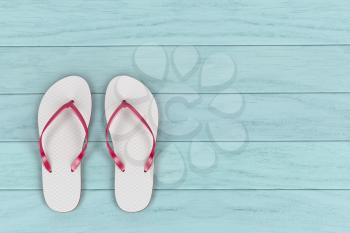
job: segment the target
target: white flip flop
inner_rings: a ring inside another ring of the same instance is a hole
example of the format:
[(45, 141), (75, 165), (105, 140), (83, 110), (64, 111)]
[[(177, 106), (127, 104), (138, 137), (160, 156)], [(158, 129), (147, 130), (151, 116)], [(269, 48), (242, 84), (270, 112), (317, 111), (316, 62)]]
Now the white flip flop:
[[(151, 199), (153, 187), (153, 177), (154, 169), (153, 162), (155, 150), (158, 125), (158, 110), (156, 102), (150, 90), (139, 81), (129, 76), (118, 76), (111, 80), (107, 88), (105, 98), (105, 113), (107, 121), (106, 134), (106, 142), (108, 150), (115, 163), (115, 195), (117, 203), (122, 210), (129, 212), (136, 212), (146, 208)], [(112, 140), (114, 151), (109, 144), (109, 133)]]
[(90, 120), (92, 104), (90, 89), (86, 81), (80, 77), (76, 76), (69, 76), (58, 81), (49, 88), (42, 98), (38, 112), (39, 144), (39, 148), (42, 161), (42, 178), (44, 198), (48, 206), (52, 209), (59, 212), (67, 212), (73, 210), (79, 202), (81, 191), (81, 168), (80, 164), (88, 143), (88, 127)]

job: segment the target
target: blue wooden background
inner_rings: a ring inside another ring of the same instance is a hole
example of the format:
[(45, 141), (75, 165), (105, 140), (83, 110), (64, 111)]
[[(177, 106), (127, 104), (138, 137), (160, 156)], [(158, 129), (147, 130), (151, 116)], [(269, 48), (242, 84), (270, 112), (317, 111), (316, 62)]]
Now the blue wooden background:
[[(321, 0), (273, 1), (248, 0), (224, 1), (167, 0), (135, 1), (88, 0), (38, 1), (0, 0), (0, 232), (18, 233), (93, 232), (195, 232), (294, 233), (350, 232), (350, 4), (348, 0), (326, 1)], [(103, 143), (103, 99), (106, 86), (110, 79), (119, 74), (127, 74), (137, 77), (150, 87), (158, 102), (161, 115), (159, 132), (154, 196), (149, 207), (140, 213), (131, 214), (121, 211), (114, 202), (113, 183), (113, 167)], [(41, 190), (40, 159), (36, 143), (38, 135), (36, 121), (38, 104), (42, 95), (53, 82), (67, 75), (80, 75), (87, 79), (93, 92), (94, 101), (91, 140), (83, 167), (83, 188), (81, 202), (75, 211), (64, 214), (55, 213), (46, 207)]]

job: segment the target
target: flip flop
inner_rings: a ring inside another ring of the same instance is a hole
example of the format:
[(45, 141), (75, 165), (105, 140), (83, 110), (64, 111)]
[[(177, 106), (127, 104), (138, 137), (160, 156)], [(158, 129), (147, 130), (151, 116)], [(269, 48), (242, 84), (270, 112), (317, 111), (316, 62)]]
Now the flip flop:
[[(158, 125), (158, 110), (156, 102), (152, 94), (147, 87), (137, 80), (128, 76), (118, 76), (111, 80), (107, 88), (105, 98), (105, 113), (107, 121), (106, 132), (106, 144), (110, 155), (115, 163), (115, 196), (118, 206), (123, 210), (129, 212), (136, 212), (146, 208), (151, 199), (153, 187), (153, 180), (154, 168), (153, 163), (156, 145), (156, 141)], [(109, 134), (110, 134), (114, 150), (109, 143)]]
[(83, 158), (88, 142), (88, 127), (90, 120), (92, 104), (90, 89), (86, 81), (80, 77), (76, 76), (69, 76), (58, 81), (49, 88), (42, 98), (39, 108), (38, 113), (39, 143), (39, 148), (42, 161), (42, 180), (44, 197), (47, 204), (51, 209), (60, 212), (67, 212), (73, 210), (79, 202), (81, 191), (81, 168), (80, 164)]

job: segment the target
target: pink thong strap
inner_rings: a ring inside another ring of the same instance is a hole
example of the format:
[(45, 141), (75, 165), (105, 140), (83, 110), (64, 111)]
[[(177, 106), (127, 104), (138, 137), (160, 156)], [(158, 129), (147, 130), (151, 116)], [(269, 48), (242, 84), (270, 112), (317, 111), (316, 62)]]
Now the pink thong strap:
[(110, 155), (119, 169), (124, 172), (125, 171), (125, 167), (122, 161), (121, 161), (116, 153), (112, 148), (109, 143), (109, 129), (113, 120), (118, 113), (124, 108), (126, 108), (130, 110), (143, 124), (148, 130), (152, 136), (153, 142), (152, 148), (150, 152), (149, 156), (144, 166), (144, 172), (148, 171), (152, 165), (155, 153), (156, 143), (154, 135), (149, 125), (139, 112), (130, 104), (125, 100), (124, 99), (121, 103), (115, 110), (108, 121), (105, 132), (106, 134), (106, 145), (108, 149)]
[(77, 116), (83, 127), (85, 132), (85, 139), (84, 144), (81, 151), (71, 165), (71, 171), (74, 172), (80, 164), (85, 154), (86, 148), (87, 150), (88, 140), (88, 127), (82, 115), (78, 109), (74, 104), (74, 100), (70, 100), (70, 101), (61, 106), (51, 117), (46, 124), (43, 129), (40, 136), (39, 141), (39, 148), (42, 161), (43, 164), (46, 170), (51, 173), (52, 171), (51, 166), (49, 162), (45, 152), (43, 148), (43, 144), (42, 142), (44, 133), (51, 123), (64, 111), (68, 109), (71, 109), (75, 114)]

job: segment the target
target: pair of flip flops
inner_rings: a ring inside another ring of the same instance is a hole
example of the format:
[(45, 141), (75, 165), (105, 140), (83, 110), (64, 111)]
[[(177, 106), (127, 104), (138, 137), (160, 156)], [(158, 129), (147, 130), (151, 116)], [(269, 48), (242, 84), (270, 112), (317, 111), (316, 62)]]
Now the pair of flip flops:
[[(110, 81), (105, 94), (106, 138), (106, 147), (115, 164), (115, 197), (120, 208), (129, 212), (135, 212), (144, 209), (150, 201), (152, 195), (154, 166), (153, 165), (158, 125), (158, 110), (156, 102), (152, 94), (147, 87), (137, 80), (128, 76), (118, 76)], [(69, 76), (58, 81), (48, 89), (41, 101), (38, 112), (39, 146), (42, 163), (42, 178), (44, 198), (48, 206), (55, 211), (66, 212), (73, 210), (79, 202), (81, 193), (81, 163), (88, 145), (89, 132), (88, 128), (91, 117), (92, 99), (88, 83), (83, 78), (76, 76)], [(109, 134), (112, 140), (113, 148), (109, 141)]]

